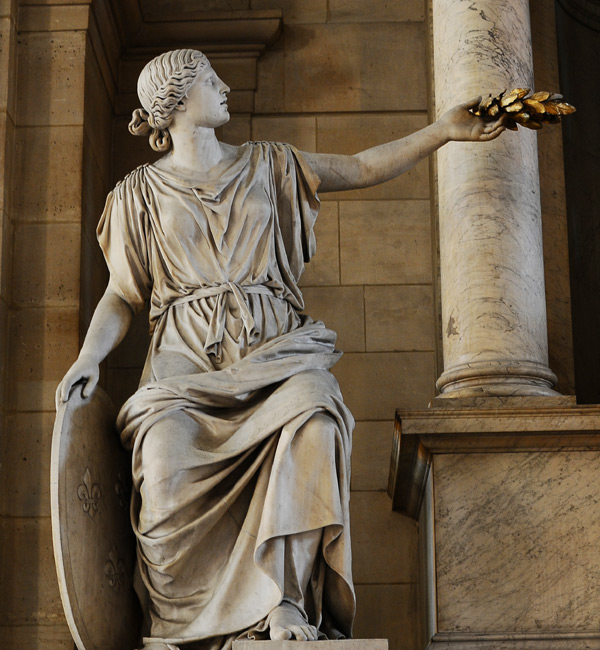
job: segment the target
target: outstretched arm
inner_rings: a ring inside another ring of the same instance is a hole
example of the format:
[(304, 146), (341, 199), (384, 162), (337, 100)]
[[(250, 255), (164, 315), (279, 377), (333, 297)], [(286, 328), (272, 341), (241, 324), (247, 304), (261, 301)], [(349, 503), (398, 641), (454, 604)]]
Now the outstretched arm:
[(130, 306), (117, 294), (110, 282), (95, 311), (86, 337), (78, 358), (68, 371), (58, 387), (56, 393), (56, 407), (68, 400), (74, 385), (79, 382), (84, 382), (82, 393), (83, 397), (87, 397), (91, 394), (99, 379), (99, 365), (109, 353), (121, 342), (130, 326), (133, 316)]
[(480, 97), (469, 102), (457, 106), (446, 113), (436, 122), (404, 138), (369, 149), (352, 156), (331, 154), (303, 153), (305, 159), (321, 180), (319, 191), (323, 192), (347, 190), (371, 186), (393, 179), (409, 169), (449, 141), (461, 141), (484, 142), (494, 139), (505, 130), (503, 117), (493, 122), (487, 122), (468, 111), (478, 105)]

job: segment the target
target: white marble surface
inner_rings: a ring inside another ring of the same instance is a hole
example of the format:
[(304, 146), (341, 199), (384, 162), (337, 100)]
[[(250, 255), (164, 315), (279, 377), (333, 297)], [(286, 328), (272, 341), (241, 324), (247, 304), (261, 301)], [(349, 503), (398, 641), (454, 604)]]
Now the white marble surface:
[(439, 633), (468, 634), (597, 634), (600, 630), (597, 614), (600, 608), (600, 492), (597, 479), (600, 452), (528, 453), (436, 455), (433, 463), (438, 626)]
[[(329, 640), (319, 641), (318, 644), (319, 650), (388, 650), (388, 639), (347, 639), (334, 641)], [(238, 640), (233, 642), (233, 650), (297, 650), (298, 644), (296, 641), (267, 641), (245, 640)]]
[[(538, 163), (535, 132), (522, 129), (518, 133), (508, 132), (497, 140), (480, 147), (465, 143), (452, 143), (438, 152), (438, 166), (442, 299), (442, 325), (445, 371), (437, 384), (441, 391), (463, 395), (490, 394), (549, 394), (555, 378), (547, 366), (548, 361)], [(493, 0), (476, 0), (469, 2), (433, 0), (433, 15), (436, 113), (438, 117), (454, 103), (507, 88), (533, 86), (533, 75), (528, 0), (498, 3)]]
[(129, 524), (129, 505), (131, 490), (129, 471), (130, 456), (120, 445), (114, 426), (115, 413), (113, 405), (102, 389), (98, 388), (89, 399), (82, 399), (80, 388), (76, 387), (69, 401), (59, 406), (52, 439), (51, 479), (52, 533), (58, 582), (66, 620), (77, 647), (81, 649), (104, 648), (122, 648), (128, 650), (136, 645), (141, 623), (141, 613), (133, 588), (133, 576), (135, 561), (135, 538)]

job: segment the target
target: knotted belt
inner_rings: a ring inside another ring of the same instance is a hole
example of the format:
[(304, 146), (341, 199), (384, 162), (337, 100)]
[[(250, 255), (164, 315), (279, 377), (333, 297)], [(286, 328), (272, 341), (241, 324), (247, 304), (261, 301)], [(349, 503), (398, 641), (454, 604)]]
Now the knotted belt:
[(226, 323), (226, 294), (232, 294), (239, 309), (242, 322), (248, 337), (248, 342), (253, 342), (258, 335), (248, 300), (248, 294), (262, 294), (277, 297), (271, 288), (263, 284), (251, 285), (241, 285), (231, 281), (219, 285), (200, 287), (191, 292), (172, 301), (168, 307), (216, 296), (217, 300), (210, 319), (207, 337), (204, 346), (205, 353), (220, 357), (220, 350)]

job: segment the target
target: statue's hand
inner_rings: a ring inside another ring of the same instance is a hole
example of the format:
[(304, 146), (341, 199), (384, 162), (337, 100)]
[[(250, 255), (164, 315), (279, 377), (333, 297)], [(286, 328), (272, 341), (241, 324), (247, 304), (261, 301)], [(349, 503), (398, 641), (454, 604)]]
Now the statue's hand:
[(83, 354), (77, 360), (68, 371), (57, 388), (55, 400), (57, 410), (61, 403), (68, 401), (74, 386), (78, 383), (82, 383), (82, 395), (85, 399), (90, 396), (98, 382), (99, 376), (99, 364), (92, 356)]
[(490, 122), (472, 114), (469, 109), (475, 108), (481, 102), (481, 97), (477, 97), (470, 101), (456, 106), (448, 111), (440, 118), (439, 122), (444, 126), (449, 140), (456, 141), (460, 141), (483, 142), (492, 140), (499, 136), (506, 129), (505, 124), (507, 117), (504, 113), (499, 119)]

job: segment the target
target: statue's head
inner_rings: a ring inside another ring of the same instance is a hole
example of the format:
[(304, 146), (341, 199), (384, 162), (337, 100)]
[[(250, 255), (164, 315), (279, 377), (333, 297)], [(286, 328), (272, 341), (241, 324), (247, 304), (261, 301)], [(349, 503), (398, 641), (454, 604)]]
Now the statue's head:
[(183, 100), (199, 72), (210, 64), (205, 55), (199, 51), (191, 49), (181, 49), (164, 53), (151, 60), (143, 69), (138, 79), (137, 92), (143, 109), (135, 109), (128, 130), (135, 135), (149, 135), (150, 145), (156, 151), (166, 152), (172, 146), (168, 128), (173, 119), (173, 113), (178, 104)]

